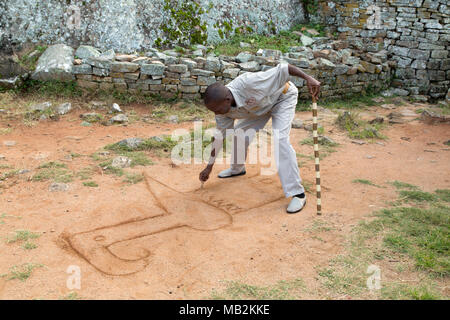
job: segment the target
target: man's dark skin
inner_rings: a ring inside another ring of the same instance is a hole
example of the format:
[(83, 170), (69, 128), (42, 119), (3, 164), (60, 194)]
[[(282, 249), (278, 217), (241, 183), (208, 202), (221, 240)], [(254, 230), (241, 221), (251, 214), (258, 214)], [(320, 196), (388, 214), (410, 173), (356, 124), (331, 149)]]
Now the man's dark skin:
[[(228, 113), (231, 107), (236, 105), (234, 98), (230, 90), (224, 86), (225, 94), (225, 98), (221, 100), (212, 101), (205, 106), (216, 114), (224, 114)], [(320, 82), (305, 73), (300, 69), (292, 65), (288, 64), (288, 71), (291, 76), (295, 76), (303, 78), (306, 82), (309, 90), (313, 98), (317, 101), (320, 90)], [(210, 161), (206, 168), (200, 173), (199, 177), (200, 181), (204, 182), (208, 180), (214, 164), (214, 161), (210, 160)], [(211, 158), (215, 158), (215, 150), (213, 149), (211, 153)]]

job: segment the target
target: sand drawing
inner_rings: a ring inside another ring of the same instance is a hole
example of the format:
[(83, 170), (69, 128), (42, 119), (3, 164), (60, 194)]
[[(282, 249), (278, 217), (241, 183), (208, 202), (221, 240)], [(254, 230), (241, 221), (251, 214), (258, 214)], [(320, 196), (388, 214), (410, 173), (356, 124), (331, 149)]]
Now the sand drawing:
[(165, 214), (147, 218), (120, 223), (116, 225), (102, 227), (87, 231), (63, 236), (67, 243), (82, 257), (102, 273), (109, 275), (126, 275), (135, 273), (145, 268), (149, 264), (150, 251), (143, 249), (141, 257), (135, 260), (125, 259), (114, 254), (109, 248), (114, 244), (152, 235), (166, 231), (184, 227), (200, 231), (214, 231), (232, 224), (234, 214), (263, 206), (281, 198), (280, 194), (272, 192), (274, 188), (272, 179), (258, 177), (242, 179), (239, 189), (228, 184), (220, 184), (207, 188), (181, 193), (156, 180), (144, 172), (146, 186), (157, 204)]

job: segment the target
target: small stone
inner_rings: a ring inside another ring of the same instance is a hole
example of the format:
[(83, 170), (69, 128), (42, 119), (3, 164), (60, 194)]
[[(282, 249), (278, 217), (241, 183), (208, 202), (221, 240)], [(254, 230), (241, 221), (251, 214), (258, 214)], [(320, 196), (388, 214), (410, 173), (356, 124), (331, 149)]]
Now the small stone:
[(357, 140), (351, 140), (352, 143), (360, 145), (366, 144), (366, 142)]
[(113, 112), (122, 112), (121, 108), (120, 107), (117, 103), (113, 103), (111, 110)]
[(247, 52), (242, 52), (238, 54), (235, 59), (237, 63), (242, 63), (250, 61), (253, 57), (254, 56)]
[(49, 189), (50, 192), (67, 191), (69, 189), (69, 185), (65, 183), (57, 183), (55, 182), (50, 184)]
[(71, 103), (67, 102), (60, 105), (56, 108), (57, 113), (61, 115), (67, 114), (72, 108), (72, 107)]
[(111, 166), (115, 168), (126, 168), (131, 166), (131, 159), (127, 157), (123, 156), (118, 156), (113, 159), (112, 162)]
[[(142, 138), (137, 138), (137, 137), (135, 138), (129, 138), (122, 140), (117, 143), (118, 145), (125, 146), (133, 150), (139, 147), (144, 141)], [(109, 151), (108, 153), (105, 155), (109, 155)], [(100, 154), (100, 153), (101, 152), (97, 153)]]
[(292, 128), (299, 129), (303, 128), (303, 121), (300, 119), (294, 119), (292, 122)]
[(175, 65), (170, 65), (168, 66), (168, 70), (169, 72), (180, 73), (186, 73), (188, 70), (188, 66), (184, 64), (173, 64)]
[(86, 121), (82, 121), (81, 126), (91, 126), (91, 123)]
[(52, 105), (52, 103), (50, 102), (44, 102), (42, 103), (36, 104), (31, 106), (30, 109), (30, 111), (34, 112), (38, 111), (39, 112), (45, 111), (51, 107)]
[(240, 63), (239, 65), (242, 69), (242, 70), (251, 72), (255, 72), (261, 70), (261, 67), (258, 62), (254, 61), (252, 61), (248, 62)]
[(369, 121), (370, 124), (376, 124), (376, 123), (380, 124), (384, 122), (384, 118), (379, 116), (377, 116), (377, 117)]
[(116, 54), (115, 60), (116, 59), (117, 61), (126, 62), (130, 62), (139, 57), (135, 55), (121, 54)]
[(131, 73), (136, 72), (139, 68), (140, 67), (139, 64), (128, 62), (115, 62), (111, 63), (111, 72), (118, 72)]
[(141, 74), (145, 74), (155, 76), (160, 76), (164, 75), (165, 67), (163, 64), (159, 63), (153, 63), (151, 64), (142, 64), (141, 69)]
[(409, 109), (405, 109), (401, 111), (400, 114), (405, 117), (417, 117), (418, 115), (416, 113)]
[(240, 47), (243, 48), (247, 48), (251, 47), (251, 44), (244, 42), (240, 42)]
[(367, 160), (368, 159), (371, 159), (376, 158), (374, 156), (370, 155), (366, 155)]
[(219, 59), (215, 57), (207, 57), (205, 64), (205, 69), (209, 71), (218, 72), (220, 72), (221, 68), (221, 63)]
[(178, 123), (179, 120), (177, 115), (172, 115), (167, 119), (171, 122), (174, 123)]
[(308, 46), (312, 45), (315, 41), (315, 40), (303, 34), (300, 37), (300, 39), (302, 43), (304, 46)]
[(119, 114), (113, 117), (108, 121), (111, 123), (124, 123), (128, 122), (128, 117), (124, 114)]
[(92, 57), (97, 57), (101, 55), (100, 51), (97, 49), (91, 46), (86, 45), (82, 45), (78, 47), (78, 48), (75, 52), (75, 56), (81, 59), (86, 59)]
[(334, 68), (337, 66), (334, 63), (327, 59), (323, 58), (318, 58), (317, 60), (320, 67), (325, 68), (332, 69), (330, 68)]

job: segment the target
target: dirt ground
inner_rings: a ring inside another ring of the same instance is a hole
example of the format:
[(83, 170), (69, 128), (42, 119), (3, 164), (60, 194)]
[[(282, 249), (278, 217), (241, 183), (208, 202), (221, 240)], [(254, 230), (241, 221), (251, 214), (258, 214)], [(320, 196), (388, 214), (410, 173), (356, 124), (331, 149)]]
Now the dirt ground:
[[(99, 184), (97, 188), (85, 187), (81, 180), (73, 180), (68, 191), (52, 192), (48, 190), (51, 181), (29, 181), (40, 164), (51, 161), (63, 162), (74, 172), (94, 163), (90, 155), (106, 145), (131, 137), (148, 137), (161, 134), (169, 134), (176, 128), (192, 128), (192, 122), (151, 124), (138, 122), (125, 126), (80, 126), (79, 111), (74, 111), (56, 121), (44, 121), (31, 128), (20, 122), (9, 122), (14, 129), (0, 137), (1, 164), (31, 171), (6, 180), (0, 195), (0, 215), (4, 214), (0, 228), (0, 274), (8, 273), (12, 266), (27, 263), (43, 264), (25, 281), (0, 279), (0, 299), (60, 299), (75, 291), (83, 299), (209, 299), (213, 290), (224, 290), (227, 279), (255, 285), (269, 285), (281, 280), (302, 279), (308, 289), (298, 293), (300, 298), (328, 298), (328, 294), (319, 281), (317, 270), (342, 251), (349, 232), (359, 222), (397, 198), (395, 190), (387, 181), (399, 180), (420, 186), (424, 191), (450, 188), (450, 148), (443, 143), (449, 139), (450, 124), (428, 125), (411, 116), (405, 123), (387, 126), (382, 132), (388, 139), (358, 144), (331, 123), (337, 115), (330, 111), (319, 112), (326, 135), (341, 145), (321, 161), (323, 216), (317, 217), (314, 190), (314, 160), (300, 157), (302, 179), (310, 185), (306, 206), (299, 214), (289, 215), (285, 212), (289, 199), (284, 198), (278, 175), (261, 176), (259, 165), (247, 165), (247, 175), (231, 179), (217, 179), (217, 173), (227, 165), (216, 165), (209, 180), (201, 190), (198, 175), (204, 165), (171, 165), (170, 158), (150, 156), (154, 164), (149, 166), (136, 166), (128, 171), (144, 173), (145, 180), (135, 184), (124, 183), (120, 177), (96, 172), (92, 179)], [(17, 243), (7, 243), (6, 237), (17, 230), (27, 230), (42, 234), (35, 241), (37, 248), (27, 251)], [(291, 142), (298, 154), (313, 155), (312, 146), (299, 143), (310, 135), (305, 129), (291, 129)], [(69, 266), (78, 266), (81, 271), (81, 289), (67, 288)], [(393, 111), (375, 107), (360, 114), (367, 118)], [(335, 227), (327, 232), (311, 227), (319, 220)], [(353, 183), (354, 179), (366, 179), (385, 188)], [(295, 117), (305, 120), (312, 118), (310, 112), (298, 112)], [(396, 111), (419, 109), (422, 105), (403, 105)], [(72, 159), (66, 157), (70, 152), (82, 155)], [(13, 146), (4, 145), (8, 141), (17, 141)], [(136, 107), (137, 114), (144, 112)]]

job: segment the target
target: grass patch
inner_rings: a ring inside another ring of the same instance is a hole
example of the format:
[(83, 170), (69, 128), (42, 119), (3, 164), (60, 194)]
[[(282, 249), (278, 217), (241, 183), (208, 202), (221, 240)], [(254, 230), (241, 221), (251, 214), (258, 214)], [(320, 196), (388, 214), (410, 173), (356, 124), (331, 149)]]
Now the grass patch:
[(69, 170), (68, 170), (66, 165), (61, 163), (55, 162), (49, 162), (43, 164), (38, 167), (38, 172), (32, 177), (32, 181), (41, 181), (52, 180), (56, 182), (60, 182), (65, 183), (73, 181), (73, 173)]
[(17, 279), (23, 282), (24, 281), (26, 280), (31, 276), (34, 269), (43, 267), (43, 265), (41, 264), (26, 263), (21, 265), (17, 266), (16, 265), (11, 267), (9, 273), (7, 274), (2, 275), (2, 277), (7, 277), (7, 280), (12, 280)]
[(373, 186), (381, 188), (381, 186), (375, 184), (369, 180), (363, 179), (356, 179), (351, 182), (356, 183), (357, 183)]
[(86, 167), (80, 170), (76, 175), (82, 180), (86, 180), (90, 179), (93, 175), (94, 174), (94, 170), (93, 167), (89, 166), (91, 167)]
[[(407, 206), (388, 208), (376, 212), (371, 220), (362, 222), (354, 228), (349, 239), (345, 253), (331, 260), (327, 267), (317, 270), (324, 286), (331, 290), (331, 294), (336, 296), (349, 295), (353, 298), (364, 297), (387, 299), (442, 299), (445, 290), (440, 283), (440, 279), (447, 279), (450, 273), (450, 261), (449, 257), (450, 241), (449, 207), (443, 202), (447, 200), (446, 196), (450, 191), (445, 189), (430, 193), (421, 192), (414, 186), (396, 181), (395, 185), (399, 187), (399, 195), (409, 196), (408, 200), (420, 203), (424, 207), (407, 207)], [(390, 259), (390, 264), (398, 275), (389, 280), (382, 278), (380, 291), (370, 292), (366, 286), (367, 274), (367, 267), (373, 263), (382, 264), (385, 259)], [(418, 272), (420, 279), (415, 283), (406, 285), (395, 280), (402, 277), (403, 272)], [(400, 190), (401, 187), (415, 190)], [(438, 195), (444, 195), (443, 200)], [(396, 261), (400, 262), (392, 265)]]
[(420, 202), (429, 202), (437, 200), (438, 197), (434, 194), (417, 190), (400, 190), (400, 195), (404, 201), (409, 202), (407, 201)]
[(123, 181), (128, 183), (131, 184), (135, 184), (140, 182), (143, 181), (144, 177), (142, 174), (138, 173), (126, 173), (125, 176), (126, 176), (124, 180)]
[(298, 299), (300, 292), (305, 289), (305, 285), (302, 279), (294, 279), (296, 280), (284, 281), (280, 281), (273, 285), (269, 286), (258, 286), (245, 284), (241, 282), (235, 281), (227, 282), (226, 289), (222, 292), (213, 291), (211, 295), (211, 299), (221, 300), (225, 300), (229, 299), (234, 300), (252, 299), (259, 300), (291, 300)]
[(418, 190), (419, 188), (417, 186), (407, 183), (395, 180), (396, 181), (393, 181), (387, 182), (392, 185), (397, 189), (401, 189)]
[(395, 284), (393, 285), (389, 285), (381, 289), (381, 294), (383, 299), (394, 300), (439, 300), (443, 299), (442, 295), (434, 288), (429, 285), (420, 285), (416, 287), (410, 285), (402, 284)]
[[(19, 65), (20, 65), (24, 68), (29, 71), (31, 71), (35, 70), (37, 62), (41, 54), (46, 50), (47, 46), (42, 46), (38, 45), (30, 52), (19, 59)], [(35, 53), (33, 52), (37, 51), (37, 53), (31, 56), (31, 53)]]
[(386, 139), (380, 132), (380, 131), (384, 124), (375, 123), (377, 124), (370, 124), (366, 121), (360, 120), (359, 115), (353, 112), (346, 112), (339, 114), (338, 118), (337, 118), (335, 123), (342, 129), (348, 132), (349, 137), (359, 139)]
[[(303, 46), (298, 35), (292, 32), (308, 28), (317, 30), (319, 32), (319, 36), (325, 36), (325, 31), (323, 26), (319, 24), (309, 24), (305, 25), (299, 24), (289, 30), (281, 31), (276, 34), (271, 35), (257, 34), (254, 33), (250, 34), (242, 34), (238, 33), (234, 35), (227, 40), (218, 44), (214, 50), (215, 54), (222, 55), (234, 56), (243, 51), (247, 51), (254, 54), (261, 48), (279, 50), (284, 53), (288, 52), (290, 47), (297, 46)], [(240, 42), (245, 42), (250, 44), (250, 47), (246, 48), (240, 48)], [(306, 35), (308, 33), (304, 30), (303, 30)], [(309, 36), (313, 36), (310, 33)]]
[(18, 169), (14, 169), (16, 170), (11, 170), (4, 173), (0, 175), (0, 181), (4, 181), (5, 180), (13, 177), (17, 175), (20, 170)]
[(41, 81), (29, 79), (30, 80), (25, 81), (21, 88), (18, 89), (21, 94), (27, 94), (38, 95), (42, 97), (63, 98), (76, 98), (82, 96), (83, 92), (77, 85), (76, 81), (59, 81), (55, 80), (47, 81)]
[(12, 128), (0, 128), (0, 135), (4, 135), (8, 134), (12, 132)]
[(160, 103), (152, 109), (151, 117), (155, 119), (160, 122), (170, 122), (169, 120), (170, 116), (177, 116), (178, 122), (191, 121), (201, 119), (212, 118), (213, 114), (203, 105), (198, 103), (186, 101), (180, 101), (176, 103)]
[[(339, 146), (339, 144), (320, 135), (318, 140), (321, 147), (319, 150), (319, 159), (321, 160), (325, 158), (331, 154), (332, 153), (337, 151), (335, 147)], [(308, 137), (299, 142), (302, 145), (307, 145), (312, 146), (314, 145), (314, 141), (312, 137)], [(297, 154), (299, 157), (308, 159), (314, 161), (314, 156), (312, 155), (307, 155)]]
[(22, 248), (26, 250), (31, 250), (37, 248), (37, 245), (35, 243), (27, 241), (27, 242), (22, 245)]
[(94, 181), (89, 181), (87, 182), (83, 182), (83, 185), (87, 187), (98, 187), (98, 184)]
[(31, 232), (27, 230), (16, 230), (14, 235), (7, 237), (6, 243), (13, 243), (23, 241), (27, 241), (31, 239), (36, 239), (40, 237), (40, 234), (38, 233)]

